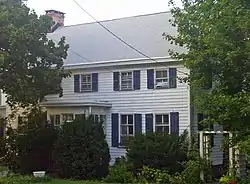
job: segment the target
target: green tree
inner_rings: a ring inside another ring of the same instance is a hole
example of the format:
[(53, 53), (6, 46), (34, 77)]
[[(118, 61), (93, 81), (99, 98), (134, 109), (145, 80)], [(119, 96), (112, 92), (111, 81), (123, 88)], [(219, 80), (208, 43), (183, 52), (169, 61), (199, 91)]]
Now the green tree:
[(42, 16), (38, 17), (34, 11), (32, 11), (19, 0), (2, 0), (0, 3), (0, 87), (7, 96), (7, 102), (11, 105), (19, 104), (25, 106), (32, 104), (36, 104), (42, 101), (47, 94), (58, 94), (62, 95), (61, 80), (70, 74), (63, 69), (63, 59), (66, 59), (67, 55), (68, 46), (65, 42), (64, 36), (57, 44), (47, 38), (47, 34), (50, 30), (52, 23), (52, 19), (47, 16)]
[(189, 83), (191, 87), (192, 97), (194, 103), (198, 110), (209, 117), (205, 120), (209, 123), (218, 123), (227, 126), (232, 130), (236, 130), (240, 132), (242, 136), (249, 133), (250, 109), (250, 52), (250, 21), (249, 17), (250, 11), (250, 0), (239, 0), (235, 1), (229, 0), (182, 0), (183, 8), (174, 7), (172, 10), (173, 19), (170, 21), (173, 26), (177, 27), (178, 32), (177, 36), (169, 35), (168, 33), (164, 33), (165, 38), (173, 44), (187, 48), (187, 53), (178, 53), (170, 51), (172, 58), (184, 61), (186, 67), (190, 69), (190, 73), (186, 79)]

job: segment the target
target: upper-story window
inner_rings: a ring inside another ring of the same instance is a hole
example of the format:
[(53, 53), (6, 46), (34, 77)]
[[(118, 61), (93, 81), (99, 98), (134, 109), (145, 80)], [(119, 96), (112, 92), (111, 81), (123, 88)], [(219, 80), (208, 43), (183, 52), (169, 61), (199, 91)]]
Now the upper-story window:
[(148, 69), (147, 72), (147, 88), (150, 89), (154, 89), (177, 88), (177, 69), (175, 68), (164, 68), (162, 69)]
[(115, 91), (119, 91), (140, 90), (141, 86), (141, 75), (140, 70), (136, 70), (132, 71), (116, 72), (113, 73), (113, 90)]
[(98, 73), (93, 73), (91, 74), (75, 74), (74, 77), (74, 92), (78, 93), (83, 92), (97, 92), (98, 90)]
[(84, 91), (82, 92), (87, 91), (92, 91), (92, 78), (91, 74), (87, 74), (85, 75), (81, 75), (81, 91)]
[(155, 75), (155, 82), (156, 86), (154, 87), (159, 88), (167, 88), (169, 86), (168, 79), (168, 70), (156, 70)]
[(121, 90), (132, 90), (133, 88), (133, 73), (131, 72), (121, 72)]

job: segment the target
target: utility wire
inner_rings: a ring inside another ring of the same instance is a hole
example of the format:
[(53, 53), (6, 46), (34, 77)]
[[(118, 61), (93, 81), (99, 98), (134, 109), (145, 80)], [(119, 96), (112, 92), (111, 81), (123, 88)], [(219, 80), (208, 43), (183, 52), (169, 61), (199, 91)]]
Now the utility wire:
[[(86, 10), (75, 0), (72, 1), (81, 9), (97, 23), (102, 27), (108, 32), (119, 40), (126, 45), (138, 53), (147, 58), (157, 63), (158, 63), (158, 61), (152, 58), (141, 51), (137, 49), (133, 46), (120, 37), (114, 33), (109, 29), (105, 26), (99, 21), (94, 17)], [(186, 75), (187, 75), (187, 74), (181, 71), (177, 70), (177, 71)]]

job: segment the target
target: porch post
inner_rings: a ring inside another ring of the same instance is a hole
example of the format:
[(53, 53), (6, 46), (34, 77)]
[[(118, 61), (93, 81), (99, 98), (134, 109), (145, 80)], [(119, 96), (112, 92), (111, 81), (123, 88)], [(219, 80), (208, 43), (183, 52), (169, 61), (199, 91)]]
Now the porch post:
[[(199, 133), (200, 145), (199, 143), (200, 147), (200, 155), (201, 159), (204, 159), (204, 136), (202, 131), (200, 132)], [(203, 182), (204, 180), (204, 172), (202, 169), (200, 172), (200, 177)]]
[[(233, 146), (230, 146), (230, 142), (229, 144), (229, 171), (231, 175), (232, 173), (230, 172), (233, 172), (233, 159), (234, 161), (233, 156)], [(229, 141), (232, 140), (233, 136), (232, 132), (229, 132)]]
[(93, 107), (89, 106), (89, 110), (88, 114), (91, 115), (92, 113), (92, 108)]

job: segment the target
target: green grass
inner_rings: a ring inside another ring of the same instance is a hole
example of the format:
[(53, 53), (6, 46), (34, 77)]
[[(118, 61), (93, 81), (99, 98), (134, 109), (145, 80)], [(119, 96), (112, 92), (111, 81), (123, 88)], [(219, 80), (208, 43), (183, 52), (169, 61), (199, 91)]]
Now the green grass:
[(53, 180), (50, 182), (44, 184), (98, 184), (98, 182), (88, 181), (76, 181), (62, 180)]

